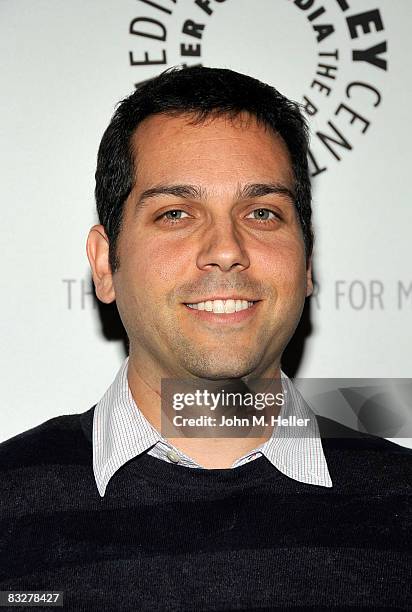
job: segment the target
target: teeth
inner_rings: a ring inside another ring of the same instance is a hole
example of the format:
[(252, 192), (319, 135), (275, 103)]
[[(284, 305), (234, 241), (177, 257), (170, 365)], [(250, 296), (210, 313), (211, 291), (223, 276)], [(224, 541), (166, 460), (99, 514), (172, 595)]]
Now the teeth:
[(204, 310), (218, 314), (228, 314), (236, 312), (247, 309), (253, 305), (253, 301), (237, 300), (230, 299), (225, 301), (221, 300), (209, 300), (205, 302), (201, 302), (196, 304), (187, 304), (187, 306), (191, 308), (200, 310)]
[(236, 300), (228, 300), (224, 302), (224, 309), (225, 313), (232, 313), (236, 311)]
[(212, 302), (213, 308), (213, 312), (216, 313), (222, 314), (225, 313), (225, 302), (221, 300), (217, 300)]

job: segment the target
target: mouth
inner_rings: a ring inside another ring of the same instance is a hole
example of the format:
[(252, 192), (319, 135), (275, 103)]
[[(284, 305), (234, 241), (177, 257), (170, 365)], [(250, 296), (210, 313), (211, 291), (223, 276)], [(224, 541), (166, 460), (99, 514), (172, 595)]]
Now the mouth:
[(237, 323), (245, 321), (252, 317), (256, 312), (261, 300), (239, 299), (214, 299), (212, 300), (207, 300), (195, 303), (184, 303), (183, 305), (196, 319), (223, 324)]

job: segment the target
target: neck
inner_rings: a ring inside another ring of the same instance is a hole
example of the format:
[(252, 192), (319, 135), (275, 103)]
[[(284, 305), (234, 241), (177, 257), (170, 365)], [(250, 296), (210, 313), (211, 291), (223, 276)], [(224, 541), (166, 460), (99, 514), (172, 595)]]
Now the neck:
[[(203, 429), (201, 434), (193, 427), (178, 430), (172, 426), (172, 415), (162, 413), (161, 382), (162, 378), (174, 378), (170, 374), (161, 372), (158, 368), (152, 366), (148, 367), (138, 359), (131, 355), (129, 359), (128, 370), (128, 381), (131, 393), (139, 409), (155, 429), (175, 447), (198, 463), (201, 467), (219, 469), (230, 468), (237, 459), (254, 450), (270, 438), (273, 428), (269, 419), (265, 419), (268, 423), (265, 427), (253, 428), (249, 433), (245, 430), (241, 437), (234, 437), (234, 427), (226, 428), (219, 427)], [(264, 375), (259, 374), (260, 378), (268, 379), (268, 384), (265, 389), (259, 387), (259, 391), (269, 391), (274, 394), (281, 392), (280, 367), (278, 365), (267, 369)], [(221, 424), (223, 413), (230, 417), (234, 416), (233, 411), (218, 409), (213, 412), (207, 411), (215, 417), (217, 423)], [(233, 391), (233, 384), (243, 382), (239, 379), (235, 380), (226, 381), (216, 387), (222, 390), (227, 389)], [(259, 411), (258, 416), (267, 415), (267, 410)], [(182, 410), (182, 416), (196, 416)], [(208, 437), (192, 437), (196, 435), (206, 435)], [(274, 414), (274, 409), (270, 408), (270, 414)], [(205, 387), (199, 383), (198, 388)], [(214, 431), (218, 431), (219, 435), (215, 435)], [(250, 388), (256, 390), (252, 384)], [(169, 405), (169, 401), (163, 403)], [(280, 407), (275, 415), (279, 413)]]

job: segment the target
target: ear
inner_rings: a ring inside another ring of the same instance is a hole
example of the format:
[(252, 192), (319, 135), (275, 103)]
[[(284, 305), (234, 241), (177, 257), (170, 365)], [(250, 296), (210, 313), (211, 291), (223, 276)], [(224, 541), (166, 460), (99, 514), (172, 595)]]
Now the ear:
[(307, 260), (306, 269), (306, 297), (308, 297), (313, 294), (313, 289), (312, 268), (312, 259), (311, 257)]
[(115, 299), (115, 295), (113, 283), (113, 277), (109, 261), (109, 241), (103, 226), (101, 225), (94, 225), (90, 230), (87, 240), (86, 248), (88, 260), (90, 264), (97, 297), (104, 303), (112, 303)]

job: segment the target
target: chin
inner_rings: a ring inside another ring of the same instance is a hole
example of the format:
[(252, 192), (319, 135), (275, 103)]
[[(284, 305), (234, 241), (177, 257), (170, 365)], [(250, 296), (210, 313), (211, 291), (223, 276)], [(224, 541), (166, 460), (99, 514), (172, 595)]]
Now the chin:
[(186, 365), (186, 369), (191, 372), (195, 376), (206, 379), (215, 380), (236, 378), (241, 378), (248, 375), (253, 372), (256, 366), (249, 363), (247, 364), (238, 361), (235, 363), (217, 363), (216, 361), (212, 363), (192, 363)]

